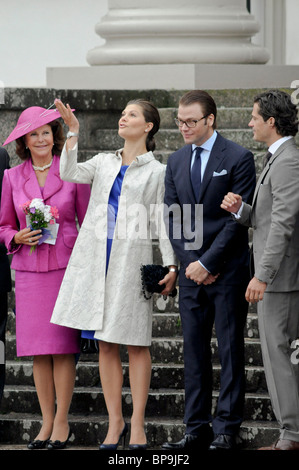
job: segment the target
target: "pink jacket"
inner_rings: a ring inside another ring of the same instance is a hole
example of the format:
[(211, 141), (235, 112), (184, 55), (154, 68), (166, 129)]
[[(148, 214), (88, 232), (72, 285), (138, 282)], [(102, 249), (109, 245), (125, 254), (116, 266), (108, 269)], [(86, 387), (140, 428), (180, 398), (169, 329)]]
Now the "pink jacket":
[[(90, 195), (90, 186), (86, 184), (78, 184), (62, 181), (59, 175), (59, 157), (54, 156), (52, 165), (50, 168), (42, 194), (30, 160), (26, 161), (22, 164), (5, 171), (3, 180), (0, 219), (0, 242), (4, 242), (8, 250), (13, 256), (11, 267), (16, 270), (39, 272), (45, 272), (66, 267), (78, 234), (76, 222), (76, 214), (80, 225), (82, 224), (88, 204)], [(26, 245), (19, 245), (13, 252), (11, 242), (16, 232), (26, 227), (26, 217), (21, 207), (24, 203), (34, 198), (42, 198), (46, 204), (57, 207), (59, 214), (59, 229), (56, 244), (52, 245), (44, 243), (37, 246), (36, 250), (30, 255), (30, 247)]]

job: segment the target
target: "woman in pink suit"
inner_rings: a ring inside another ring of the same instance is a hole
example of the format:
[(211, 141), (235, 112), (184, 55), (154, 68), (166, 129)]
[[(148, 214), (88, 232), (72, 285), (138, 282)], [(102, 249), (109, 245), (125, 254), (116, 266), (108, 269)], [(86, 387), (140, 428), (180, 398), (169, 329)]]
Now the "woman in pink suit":
[[(5, 171), (3, 180), (0, 219), (0, 239), (13, 256), (11, 267), (15, 270), (16, 328), (17, 356), (33, 356), (33, 374), (43, 420), (41, 429), (35, 439), (28, 444), (29, 449), (37, 449), (45, 447), (56, 449), (65, 447), (70, 435), (68, 416), (75, 380), (75, 354), (80, 351), (80, 331), (52, 324), (50, 320), (63, 276), (77, 236), (76, 215), (80, 226), (85, 215), (90, 195), (90, 186), (61, 181), (59, 174), (59, 157), (65, 140), (62, 126), (58, 120), (60, 115), (57, 111), (38, 107), (30, 107), (21, 113), (17, 125), (4, 144), (17, 140), (16, 153), (25, 163)], [(46, 239), (40, 228), (36, 230), (29, 225), (24, 209), (24, 204), (29, 212), (36, 212), (34, 208), (28, 209), (28, 203), (33, 200), (51, 207), (53, 234)]]

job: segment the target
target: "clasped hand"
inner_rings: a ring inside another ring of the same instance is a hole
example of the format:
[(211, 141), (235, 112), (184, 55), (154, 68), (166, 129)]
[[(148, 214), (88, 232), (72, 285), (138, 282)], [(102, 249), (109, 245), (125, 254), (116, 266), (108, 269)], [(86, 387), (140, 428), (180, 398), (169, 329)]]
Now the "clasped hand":
[(40, 229), (36, 230), (31, 230), (30, 227), (26, 227), (15, 234), (14, 239), (14, 243), (19, 245), (20, 244), (28, 245), (32, 246), (37, 245), (39, 240), (42, 236), (41, 231)]
[(213, 275), (206, 270), (198, 261), (193, 261), (195, 262), (190, 263), (185, 272), (186, 278), (192, 280), (199, 285), (201, 284), (208, 285), (214, 283), (217, 279), (219, 275), (220, 274), (214, 275)]

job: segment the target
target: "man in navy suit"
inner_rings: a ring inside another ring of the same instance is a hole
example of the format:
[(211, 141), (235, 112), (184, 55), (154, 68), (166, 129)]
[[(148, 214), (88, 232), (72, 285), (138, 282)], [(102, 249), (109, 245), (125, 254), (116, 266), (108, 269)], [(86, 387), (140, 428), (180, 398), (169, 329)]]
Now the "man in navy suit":
[[(2, 398), (5, 381), (5, 362), (3, 356), (3, 349), (5, 342), (5, 333), (7, 318), (8, 305), (7, 294), (11, 289), (11, 281), (9, 260), (7, 255), (6, 248), (3, 244), (0, 244), (0, 404)], [(4, 170), (9, 168), (9, 156), (6, 150), (0, 147), (0, 202), (1, 198), (2, 181)]]
[[(249, 278), (249, 253), (247, 229), (234, 222), (231, 216), (220, 207), (224, 195), (229, 191), (241, 194), (244, 200), (251, 202), (256, 182), (256, 172), (252, 153), (239, 145), (222, 137), (216, 130), (217, 109), (213, 99), (206, 91), (197, 90), (186, 93), (180, 100), (176, 122), (184, 139), (186, 145), (171, 155), (168, 160), (165, 183), (165, 221), (174, 250), (180, 262), (179, 283), (179, 303), (184, 339), (185, 387), (185, 435), (179, 442), (162, 444), (164, 449), (234, 449), (237, 444), (236, 438), (243, 418), (245, 388), (244, 367), (244, 329), (248, 308), (245, 293)], [(211, 338), (214, 321), (216, 331), (221, 369), (221, 382), (217, 408), (212, 419), (212, 383)], [(188, 233), (195, 234), (194, 240), (190, 240)]]

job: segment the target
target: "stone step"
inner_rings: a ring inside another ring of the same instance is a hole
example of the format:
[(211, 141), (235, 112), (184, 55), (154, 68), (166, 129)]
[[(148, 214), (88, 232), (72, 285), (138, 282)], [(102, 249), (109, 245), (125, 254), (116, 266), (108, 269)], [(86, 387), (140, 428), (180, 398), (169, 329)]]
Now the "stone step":
[[(172, 363), (179, 364), (183, 364), (183, 338), (169, 338), (161, 337), (159, 338), (153, 338), (151, 348), (152, 363), (162, 363), (167, 364)], [(245, 347), (245, 363), (248, 365), (262, 366), (262, 361), (259, 340), (256, 339), (246, 338)], [(14, 359), (16, 355), (15, 348), (15, 337), (12, 335), (6, 338), (6, 359), (10, 360)], [(217, 341), (213, 338), (211, 342), (212, 358), (213, 363), (217, 363), (218, 359), (217, 352)], [(126, 361), (127, 359), (126, 349), (121, 346), (121, 357), (122, 361)], [(19, 358), (18, 360), (23, 360), (23, 358)]]
[[(174, 337), (182, 335), (181, 329), (181, 325), (180, 314), (176, 312), (158, 313), (156, 308), (156, 311), (153, 315), (153, 338), (166, 337)], [(259, 339), (258, 323), (258, 319), (257, 314), (253, 313), (249, 313), (246, 319), (246, 323), (244, 333), (245, 338), (252, 339)], [(213, 330), (213, 336), (217, 335), (214, 328)]]
[[(155, 311), (153, 315), (153, 338), (166, 337), (182, 337), (180, 314), (177, 312), (166, 311), (168, 312), (162, 312), (163, 304), (158, 301), (154, 304)], [(244, 332), (244, 336), (253, 339), (259, 337), (257, 315), (254, 313), (249, 313), (246, 320), (246, 324)], [(15, 315), (11, 310), (8, 315), (7, 328), (7, 336), (9, 340), (15, 333)], [(165, 310), (167, 307), (165, 303)], [(170, 308), (174, 306), (171, 304)], [(215, 330), (213, 334), (215, 337)]]
[[(151, 349), (152, 361), (155, 362), (161, 362), (166, 364), (172, 362), (183, 364), (183, 340), (180, 338), (153, 338)], [(260, 342), (255, 339), (246, 338), (245, 347), (245, 362), (249, 365), (253, 364), (258, 365), (262, 365), (262, 362), (260, 348)], [(218, 349), (216, 340), (212, 338), (211, 345), (213, 362), (217, 362), (218, 358), (217, 353)]]
[[(162, 314), (179, 314), (179, 305), (178, 301), (179, 293), (179, 287), (178, 290), (178, 295), (174, 298), (167, 297), (165, 301), (162, 295), (155, 294), (153, 297), (153, 313)], [(14, 309), (15, 303), (14, 286), (9, 294), (9, 310), (7, 326), (7, 331), (11, 332), (15, 331), (15, 318)], [(156, 240), (153, 240), (153, 254), (155, 263), (162, 263), (161, 254), (159, 250), (158, 243)], [(257, 316), (257, 312), (256, 305), (248, 304), (248, 318), (252, 317), (252, 315)], [(154, 328), (155, 326), (155, 316), (154, 318)], [(153, 332), (156, 334), (156, 331)]]
[[(39, 431), (41, 424), (41, 420), (39, 415), (27, 413), (9, 413), (0, 417), (0, 441), (4, 449), (10, 444), (9, 449), (12, 446), (26, 446), (29, 441), (36, 436)], [(93, 413), (88, 415), (77, 415), (71, 414), (69, 420), (72, 433), (69, 446), (70, 450), (80, 447), (87, 449), (97, 449), (99, 444), (105, 438), (108, 423), (106, 417)], [(161, 417), (154, 418), (146, 418), (146, 426), (145, 426), (147, 438), (150, 449), (160, 449), (163, 443), (169, 441), (179, 441), (186, 430), (180, 419)], [(243, 444), (244, 449), (252, 450), (270, 443), (274, 442), (277, 437), (278, 431), (278, 427), (275, 422), (265, 421), (254, 422), (250, 421), (243, 421), (239, 434)]]
[[(156, 390), (151, 389), (149, 393), (146, 411), (146, 415), (150, 417), (162, 417), (164, 416), (183, 419), (184, 413), (184, 389), (171, 389), (171, 384), (166, 388), (160, 388)], [(1, 410), (4, 414), (9, 412), (20, 413), (24, 412), (29, 413), (39, 413), (40, 410), (34, 385), (6, 385), (1, 405)], [(80, 387), (76, 386), (74, 392), (70, 409), (70, 414), (85, 414), (94, 413), (106, 415), (106, 407), (104, 398), (101, 387)], [(244, 419), (254, 421), (259, 420), (270, 421), (274, 419), (270, 401), (267, 393), (247, 393), (245, 399), (245, 410)], [(130, 389), (124, 386), (122, 396), (122, 407), (124, 416), (130, 416), (132, 412), (132, 399)], [(217, 402), (218, 392), (213, 392), (213, 408), (215, 409)]]
[[(153, 299), (153, 312), (162, 313), (174, 313), (179, 314), (178, 298), (178, 294), (175, 298), (168, 297), (165, 301), (162, 295), (154, 294)], [(14, 312), (15, 304), (14, 281), (13, 279), (13, 286), (11, 291), (8, 296), (9, 308), (7, 326), (7, 332), (15, 332), (15, 316)], [(155, 240), (153, 240), (153, 252), (154, 262), (158, 264), (162, 264), (161, 254), (159, 250), (158, 242)], [(12, 275), (15, 273), (12, 269)]]
[[(121, 148), (123, 145), (123, 141), (116, 133), (115, 129), (104, 129), (100, 128), (95, 130), (93, 135), (92, 148), (96, 148), (100, 150), (109, 150), (114, 152), (116, 148)], [(266, 148), (263, 144), (256, 142), (252, 139), (252, 131), (249, 129), (223, 129), (219, 128), (219, 132), (225, 137), (253, 151), (261, 151)], [(177, 129), (161, 129), (155, 138), (157, 147), (157, 150), (175, 151), (184, 145), (183, 138)], [(88, 144), (85, 146), (88, 151)]]
[[(152, 365), (152, 373), (150, 386), (153, 391), (165, 388), (171, 388), (179, 390), (184, 388), (184, 365), (171, 363), (169, 364), (159, 364), (157, 363)], [(6, 384), (9, 386), (16, 386), (21, 384), (25, 386), (34, 386), (32, 371), (33, 361), (7, 361), (6, 366)], [(100, 380), (97, 360), (91, 361), (85, 361), (80, 359), (76, 368), (76, 387), (93, 387), (100, 386)], [(256, 393), (267, 393), (267, 389), (263, 367), (254, 365), (245, 367), (246, 387), (247, 392)], [(221, 368), (219, 364), (214, 364), (213, 369), (213, 386), (215, 390), (219, 390)], [(124, 386), (129, 387), (129, 366), (127, 362), (122, 363), (124, 379)]]
[[(217, 111), (217, 124), (218, 128), (228, 129), (232, 128), (241, 129), (248, 129), (248, 124), (251, 118), (252, 107), (230, 107), (220, 107)], [(98, 128), (103, 130), (110, 129), (115, 131), (118, 127), (118, 122), (120, 118), (120, 112), (116, 111), (110, 111), (112, 112), (103, 111), (99, 111), (92, 122), (92, 128), (91, 124), (86, 125), (85, 117), (85, 113), (79, 111), (76, 114), (80, 122), (84, 123), (84, 131), (86, 128), (86, 134), (93, 133), (94, 129)], [(159, 112), (161, 120), (160, 125), (160, 129), (175, 129), (179, 132), (174, 120), (177, 116), (177, 107), (160, 107)], [(82, 140), (86, 137), (83, 133)]]

